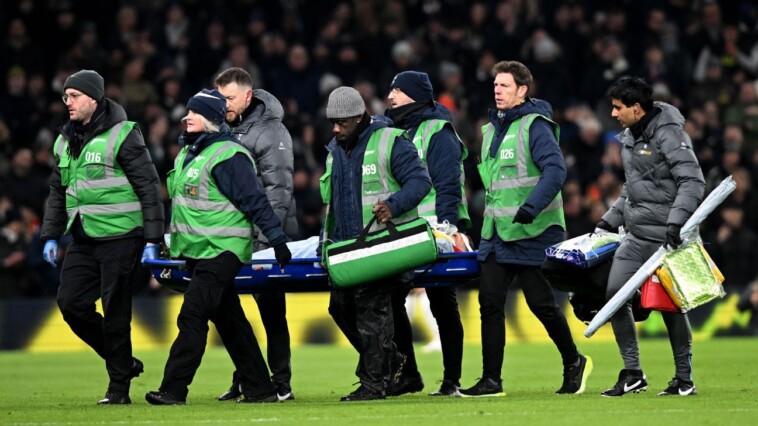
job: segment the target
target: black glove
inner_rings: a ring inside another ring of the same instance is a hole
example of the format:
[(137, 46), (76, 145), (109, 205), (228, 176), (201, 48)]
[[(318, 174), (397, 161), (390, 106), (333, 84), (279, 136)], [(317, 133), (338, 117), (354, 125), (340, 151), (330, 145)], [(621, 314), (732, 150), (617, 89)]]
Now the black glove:
[(513, 223), (527, 224), (531, 224), (534, 220), (534, 217), (529, 213), (522, 207), (520, 207), (517, 212), (512, 222)]
[(670, 248), (675, 249), (679, 247), (682, 243), (682, 240), (680, 236), (682, 225), (672, 224), (668, 224), (666, 233), (665, 244), (669, 246)]
[(601, 229), (610, 232), (614, 232), (614, 233), (618, 230), (614, 230), (612, 226), (607, 222), (605, 220), (601, 219), (596, 225), (596, 229)]
[(291, 253), (289, 249), (286, 244), (282, 244), (274, 247), (275, 257), (280, 267), (283, 269), (285, 265), (291, 261), (292, 257)]

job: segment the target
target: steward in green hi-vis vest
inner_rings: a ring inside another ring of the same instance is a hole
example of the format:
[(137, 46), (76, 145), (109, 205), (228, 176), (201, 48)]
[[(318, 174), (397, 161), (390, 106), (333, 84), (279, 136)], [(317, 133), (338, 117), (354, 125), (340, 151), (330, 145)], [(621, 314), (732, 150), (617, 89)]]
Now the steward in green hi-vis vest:
[[(391, 158), (392, 148), (397, 137), (404, 134), (404, 130), (385, 127), (372, 132), (365, 150), (362, 166), (362, 214), (363, 226), (365, 227), (374, 215), (372, 209), (377, 202), (385, 200), (402, 188), (391, 172)], [(327, 206), (327, 215), (325, 221), (325, 236), (333, 230), (333, 216), (330, 210), (332, 191), (331, 173), (333, 158), (330, 152), (326, 161), (326, 170), (320, 179), (320, 189), (322, 200)], [(419, 217), (416, 208), (392, 219), (393, 223), (402, 223)], [(381, 229), (386, 226), (377, 222), (372, 226), (371, 231)]]
[[(452, 130), (452, 123), (446, 120), (433, 119), (424, 121), (419, 125), (413, 137), (412, 141), (418, 150), (419, 156), (426, 168), (427, 165), (427, 154), (431, 138), (448, 124)], [(460, 185), (461, 187), (461, 200), (458, 206), (458, 220), (465, 220), (465, 227), (471, 227), (471, 221), (468, 211), (465, 192), (465, 176), (463, 162), (468, 156), (468, 150), (456, 133), (456, 137), (461, 143)], [(436, 217), (436, 191), (433, 185), (430, 191), (421, 202), (418, 207), (418, 215), (424, 217)]]
[(218, 188), (211, 174), (215, 166), (239, 153), (245, 154), (250, 160), (252, 168), (254, 163), (247, 150), (237, 143), (230, 141), (212, 143), (183, 167), (190, 146), (185, 146), (175, 159), (175, 168), (169, 173), (167, 185), (172, 204), (171, 233), (171, 256), (195, 259), (207, 259), (216, 257), (226, 250), (233, 253), (244, 263), (252, 259), (253, 233), (253, 224)]
[(143, 226), (142, 206), (123, 170), (116, 161), (116, 157), (126, 137), (136, 124), (129, 121), (122, 121), (92, 139), (82, 147), (80, 155), (75, 159), (70, 156), (68, 148), (69, 141), (59, 134), (53, 150), (61, 175), (61, 185), (66, 188), (66, 207), (67, 217), (66, 234), (70, 232), (71, 225), (78, 213), (84, 231), (87, 236), (94, 238), (114, 237), (125, 234), (135, 229)]
[(483, 143), (481, 154), (482, 163), (477, 166), (486, 190), (485, 207), (481, 236), (485, 239), (492, 239), (496, 227), (498, 236), (504, 241), (514, 241), (536, 237), (544, 232), (549, 226), (558, 225), (566, 229), (561, 192), (559, 192), (551, 203), (540, 212), (531, 224), (517, 224), (511, 223), (520, 206), (524, 204), (541, 177), (541, 172), (532, 160), (529, 145), (529, 130), (532, 123), (538, 117), (552, 123), (557, 141), (559, 136), (559, 126), (554, 122), (541, 114), (529, 114), (515, 120), (510, 126), (499, 148), (496, 158), (491, 158), (489, 154), (496, 130), (490, 122), (482, 127)]

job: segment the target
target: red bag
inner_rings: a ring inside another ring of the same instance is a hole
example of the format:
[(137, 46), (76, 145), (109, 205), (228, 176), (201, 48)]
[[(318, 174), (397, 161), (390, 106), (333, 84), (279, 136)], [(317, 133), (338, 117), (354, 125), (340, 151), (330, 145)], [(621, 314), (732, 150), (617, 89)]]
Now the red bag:
[(645, 282), (642, 286), (641, 291), (641, 299), (640, 303), (643, 308), (661, 311), (672, 312), (682, 312), (674, 303), (660, 282), (656, 274), (654, 272)]

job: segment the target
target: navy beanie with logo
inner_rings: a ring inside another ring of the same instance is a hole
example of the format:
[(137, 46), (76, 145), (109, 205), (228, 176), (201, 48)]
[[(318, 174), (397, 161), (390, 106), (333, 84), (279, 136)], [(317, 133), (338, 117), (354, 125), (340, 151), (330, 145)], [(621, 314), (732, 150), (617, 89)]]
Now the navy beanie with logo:
[(434, 97), (431, 83), (427, 74), (422, 72), (412, 71), (404, 71), (396, 75), (391, 84), (391, 88), (397, 88), (399, 89), (416, 102), (421, 102), (433, 100)]
[(212, 89), (203, 89), (193, 96), (188, 102), (186, 108), (195, 112), (201, 115), (211, 122), (218, 125), (222, 124), (224, 122), (226, 114), (226, 99), (218, 90)]

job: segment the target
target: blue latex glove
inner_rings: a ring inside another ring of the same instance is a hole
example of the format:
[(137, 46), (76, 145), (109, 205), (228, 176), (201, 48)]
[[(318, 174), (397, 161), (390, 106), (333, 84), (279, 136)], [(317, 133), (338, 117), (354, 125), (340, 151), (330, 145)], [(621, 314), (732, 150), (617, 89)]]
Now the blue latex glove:
[(147, 243), (143, 251), (141, 262), (144, 263), (147, 259), (154, 260), (158, 258), (158, 256), (160, 245), (153, 243)]
[(56, 240), (48, 240), (44, 246), (42, 255), (45, 262), (49, 263), (53, 268), (57, 267), (58, 248), (58, 244)]

